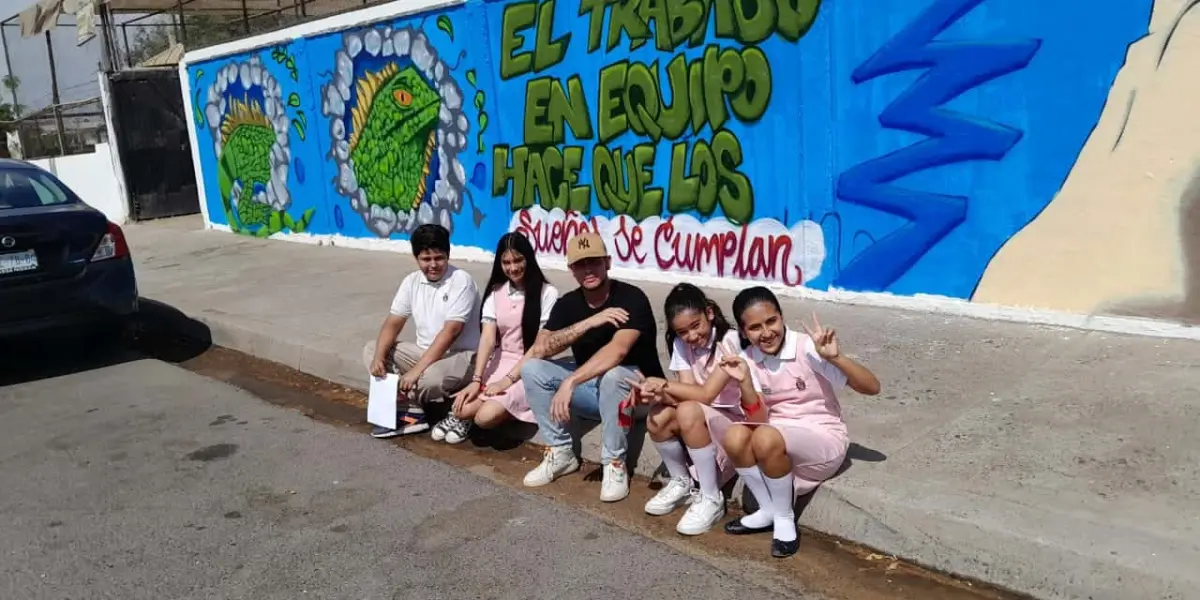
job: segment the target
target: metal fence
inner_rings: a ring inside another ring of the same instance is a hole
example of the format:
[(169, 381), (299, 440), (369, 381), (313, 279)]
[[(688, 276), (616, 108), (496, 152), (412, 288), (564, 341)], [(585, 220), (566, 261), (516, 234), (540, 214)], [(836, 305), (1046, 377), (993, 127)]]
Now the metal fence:
[(209, 46), (291, 26), (306, 21), (389, 1), (385, 0), (114, 0), (103, 6), (108, 13), (101, 12), (102, 27), (107, 28), (110, 54), (115, 69), (137, 67), (148, 56), (146, 45), (167, 48), (166, 40), (188, 50)]
[(15, 158), (31, 159), (93, 152), (96, 144), (108, 142), (107, 128), (102, 105), (99, 96), (91, 99), (47, 107), (13, 121), (0, 121), (0, 130), (7, 135), (14, 131), (19, 141), (16, 154), (12, 153), (13, 146), (11, 142), (0, 145), (0, 153)]

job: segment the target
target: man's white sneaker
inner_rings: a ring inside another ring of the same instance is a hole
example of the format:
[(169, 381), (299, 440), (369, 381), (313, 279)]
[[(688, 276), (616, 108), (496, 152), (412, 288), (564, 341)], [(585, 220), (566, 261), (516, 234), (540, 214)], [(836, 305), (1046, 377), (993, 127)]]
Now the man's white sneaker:
[(523, 482), (526, 487), (538, 487), (546, 485), (561, 476), (577, 471), (580, 465), (572, 450), (571, 446), (545, 447), (543, 461), (526, 475)]
[(603, 476), (600, 499), (605, 502), (615, 502), (623, 499), (628, 496), (629, 490), (628, 478), (625, 468), (624, 463), (619, 461), (612, 461), (604, 466), (603, 471)]
[(651, 515), (660, 516), (669, 514), (677, 508), (688, 503), (692, 499), (693, 484), (690, 477), (671, 478), (661, 489), (657, 494), (646, 503), (645, 512)]
[(708, 531), (723, 518), (726, 512), (723, 498), (712, 498), (696, 492), (689, 507), (677, 525), (677, 532), (684, 535), (699, 535)]

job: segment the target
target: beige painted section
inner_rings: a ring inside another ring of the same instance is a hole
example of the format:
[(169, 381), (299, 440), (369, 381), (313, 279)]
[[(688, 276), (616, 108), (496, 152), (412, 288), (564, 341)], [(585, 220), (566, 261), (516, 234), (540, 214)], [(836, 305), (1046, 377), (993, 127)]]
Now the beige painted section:
[[(1117, 312), (1177, 317), (1152, 308), (1121, 308), (1142, 304), (1184, 305), (1188, 271), (1179, 218), (1185, 191), (1200, 169), (1200, 5), (1184, 15), (1187, 0), (1156, 0), (1149, 36), (1133, 44), (1112, 88), (1101, 118), (1059, 194), (1029, 225), (1008, 241), (990, 262), (972, 300), (978, 302), (1053, 309), (1084, 313)], [(1172, 28), (1176, 28), (1160, 65), (1159, 58)]]

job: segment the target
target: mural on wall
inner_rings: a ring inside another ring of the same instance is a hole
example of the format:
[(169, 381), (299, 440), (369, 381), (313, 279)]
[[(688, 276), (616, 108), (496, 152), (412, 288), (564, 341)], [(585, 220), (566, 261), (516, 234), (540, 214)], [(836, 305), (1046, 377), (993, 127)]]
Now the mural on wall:
[(583, 227), (595, 229), (611, 240), (616, 265), (801, 285), (819, 276), (825, 257), (822, 228), (816, 222), (756, 207), (756, 196), (775, 190), (773, 178), (744, 168), (745, 163), (768, 164), (771, 157), (748, 155), (742, 137), (755, 129), (785, 126), (778, 114), (767, 124), (763, 116), (780, 104), (775, 73), (767, 54), (768, 40), (793, 50), (817, 17), (821, 1), (717, 3), (679, 2), (674, 21), (666, 14), (667, 3), (641, 5), (583, 0), (576, 6), (556, 0), (505, 3), (499, 11), (498, 72), (500, 95), (523, 97), (523, 114), (501, 119), (502, 136), (521, 143), (496, 143), (492, 153), (492, 195), (507, 199), (512, 215), (509, 228), (527, 233), (539, 251), (562, 255), (566, 240)]
[[(336, 190), (377, 236), (408, 232), (423, 223), (437, 223), (454, 230), (454, 216), (462, 210), (466, 179), (465, 170), (457, 156), (467, 148), (470, 125), (464, 112), (463, 92), (454, 75), (458, 64), (448, 65), (421, 28), (377, 26), (345, 33), (335, 59), (336, 68), (322, 90), (322, 111), (330, 120), (331, 147), (329, 153), (337, 171)], [(438, 28), (453, 37), (453, 21), (444, 14), (436, 19)]]
[[(285, 230), (298, 233), (306, 230), (316, 210), (312, 207), (295, 219), (289, 212), (291, 201), (288, 179), (291, 160), (291, 130), (295, 121), (300, 139), (304, 136), (299, 94), (290, 91), (285, 101), (283, 88), (272, 74), (266, 70), (260, 57), (255, 55), (242, 62), (230, 62), (218, 70), (207, 90), (203, 112), (196, 117), (209, 129), (216, 165), (219, 200), (227, 223), (234, 232), (265, 237)], [(293, 81), (298, 80), (293, 59), (283, 47), (274, 51), (278, 63), (287, 61)], [(303, 183), (303, 165), (297, 157), (295, 169)], [(203, 70), (197, 70), (197, 83), (203, 78)], [(289, 110), (297, 112), (299, 119), (289, 117)]]
[[(1199, 86), (1180, 74), (1195, 66), (1182, 49), (1193, 39), (1186, 0), (1127, 0), (1093, 12), (1063, 3), (1035, 4), (1013, 0), (629, 0), (469, 0), (463, 4), (377, 22), (355, 22), (353, 13), (334, 18), (342, 25), (274, 47), (253, 48), (187, 65), (189, 92), (196, 101), (199, 165), (211, 222), (258, 236), (289, 232), (401, 241), (421, 222), (449, 227), (454, 244), (489, 249), (506, 230), (524, 231), (544, 256), (561, 256), (567, 238), (585, 227), (603, 233), (619, 266), (798, 286), (930, 295), (1072, 310), (1179, 316), (1200, 303), (1182, 290), (1192, 278), (1186, 199), (1194, 174), (1175, 171), (1200, 163), (1199, 123), (1181, 104)], [(1132, 198), (1177, 208), (1121, 212)], [(1146, 251), (1119, 253), (1123, 234)]]

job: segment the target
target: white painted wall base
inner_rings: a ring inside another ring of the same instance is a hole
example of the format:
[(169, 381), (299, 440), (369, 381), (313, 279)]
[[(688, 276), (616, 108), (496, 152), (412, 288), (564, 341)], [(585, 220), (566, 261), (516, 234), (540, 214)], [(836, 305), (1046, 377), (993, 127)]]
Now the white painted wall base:
[[(1081, 314), (1041, 309), (978, 303), (956, 298), (923, 294), (904, 296), (885, 293), (858, 292), (836, 289), (825, 291), (802, 287), (790, 287), (776, 284), (766, 286), (780, 296), (870, 306), (928, 312), (964, 317), (1142, 336), (1200, 340), (1200, 327), (1168, 321), (1145, 318)], [(410, 254), (412, 245), (406, 240), (370, 239), (330, 235), (279, 233), (269, 239), (319, 245)], [(614, 276), (625, 280), (664, 283), (688, 282), (706, 288), (738, 290), (746, 288), (746, 281), (710, 276), (682, 275), (654, 270), (614, 267), (611, 272)], [(491, 262), (495, 255), (490, 251), (475, 247), (456, 246), (453, 251), (454, 259), (473, 262)], [(538, 262), (545, 269), (566, 270), (565, 260), (543, 256)], [(230, 232), (229, 227), (205, 222), (208, 229)]]
[(29, 162), (53, 173), (66, 185), (88, 204), (104, 213), (109, 220), (119, 225), (127, 222), (129, 218), (128, 206), (114, 167), (113, 150), (109, 144), (97, 144), (93, 153), (31, 160)]

